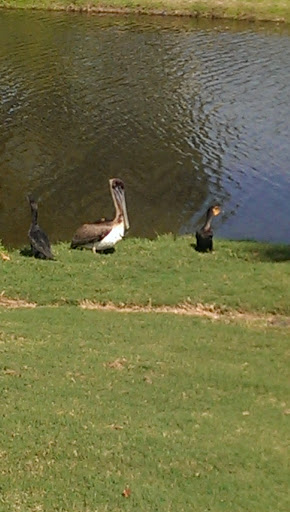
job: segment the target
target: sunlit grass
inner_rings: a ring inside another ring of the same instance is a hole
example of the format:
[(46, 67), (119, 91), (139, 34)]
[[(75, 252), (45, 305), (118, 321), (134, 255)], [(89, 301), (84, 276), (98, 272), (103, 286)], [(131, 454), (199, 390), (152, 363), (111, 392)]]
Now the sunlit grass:
[[(30, 310), (0, 310), (0, 384), (2, 421), (0, 435), (1, 479), (0, 510), (7, 512), (65, 511), (69, 512), (168, 511), (237, 511), (286, 512), (288, 483), (287, 468), (288, 370), (285, 356), (289, 337), (283, 329), (248, 327), (172, 315), (103, 313), (83, 310), (73, 306)], [(132, 490), (129, 498), (122, 497), (126, 485)]]
[[(248, 324), (204, 319), (169, 314), (87, 311), (77, 306), (83, 300), (129, 304), (148, 304), (209, 303), (229, 309), (289, 314), (289, 246), (216, 240), (214, 254), (199, 254), (194, 250), (192, 237), (176, 237), (165, 235), (154, 240), (128, 239), (118, 244), (115, 253), (108, 255), (95, 255), (90, 251), (70, 251), (68, 243), (53, 246), (57, 261), (41, 261), (0, 247), (0, 291), (5, 297), (26, 299), (37, 304), (36, 308), (10, 310), (0, 306), (0, 388), (2, 421), (0, 432), (0, 512), (109, 512), (130, 511), (187, 512), (192, 510), (286, 512), (288, 480), (287, 467), (287, 420), (289, 415), (287, 350), (289, 335), (289, 325), (286, 317), (274, 326), (264, 326), (262, 322)], [(122, 495), (123, 489), (131, 489), (128, 499)]]

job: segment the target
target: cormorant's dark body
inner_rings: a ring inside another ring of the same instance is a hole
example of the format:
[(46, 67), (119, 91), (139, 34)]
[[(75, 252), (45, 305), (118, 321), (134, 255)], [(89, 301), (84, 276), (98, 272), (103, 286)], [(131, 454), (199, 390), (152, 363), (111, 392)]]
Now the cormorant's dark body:
[(30, 240), (31, 248), (32, 253), (34, 257), (42, 259), (54, 259), (51, 249), (50, 243), (48, 237), (44, 231), (40, 227), (37, 222), (38, 214), (38, 208), (37, 204), (31, 196), (28, 196), (28, 200), (30, 204), (31, 212), (32, 219), (29, 231), (28, 232), (28, 236)]
[(213, 233), (211, 229), (207, 231), (203, 231), (201, 230), (196, 232), (196, 242), (197, 242), (196, 246), (196, 250), (200, 252), (212, 251), (213, 249)]
[(206, 221), (202, 228), (196, 232), (196, 250), (200, 252), (205, 252), (213, 250), (213, 231), (211, 225), (212, 218), (220, 213), (220, 207), (218, 205), (210, 207), (207, 211)]

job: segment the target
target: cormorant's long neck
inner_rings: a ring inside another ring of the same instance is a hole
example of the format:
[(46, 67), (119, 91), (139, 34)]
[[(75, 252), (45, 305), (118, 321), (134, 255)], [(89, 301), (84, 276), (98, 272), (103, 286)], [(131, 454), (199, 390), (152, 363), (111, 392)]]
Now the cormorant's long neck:
[(32, 224), (37, 224), (38, 217), (38, 213), (37, 208), (32, 207), (31, 210)]
[(213, 215), (212, 211), (208, 211), (207, 214), (206, 221), (202, 229), (206, 231), (208, 231), (209, 230), (211, 226), (211, 222), (213, 217)]

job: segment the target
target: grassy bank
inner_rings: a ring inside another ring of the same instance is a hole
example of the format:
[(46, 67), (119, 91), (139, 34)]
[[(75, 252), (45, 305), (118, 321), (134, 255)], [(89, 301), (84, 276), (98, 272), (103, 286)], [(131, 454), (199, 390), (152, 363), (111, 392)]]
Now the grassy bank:
[(106, 255), (95, 255), (90, 251), (74, 251), (69, 249), (69, 244), (59, 244), (53, 248), (57, 261), (43, 261), (23, 256), (17, 250), (9, 253), (10, 260), (1, 262), (0, 290), (10, 297), (23, 299), (43, 305), (56, 304), (77, 304), (81, 301), (86, 300), (119, 304), (158, 305), (174, 305), (186, 302), (193, 304), (201, 303), (214, 304), (218, 307), (237, 310), (289, 314), (290, 310), (290, 282), (289, 247), (253, 242), (215, 241), (216, 251), (212, 254), (200, 254), (194, 250), (193, 237), (187, 236), (175, 238), (171, 235), (164, 235), (155, 240), (129, 238), (118, 244), (115, 253)]
[(128, 12), (170, 14), (223, 18), (290, 22), (290, 6), (287, 0), (191, 0), (141, 0), (107, 0), (101, 1), (73, 0), (0, 0), (0, 7), (67, 10), (81, 10), (87, 12)]

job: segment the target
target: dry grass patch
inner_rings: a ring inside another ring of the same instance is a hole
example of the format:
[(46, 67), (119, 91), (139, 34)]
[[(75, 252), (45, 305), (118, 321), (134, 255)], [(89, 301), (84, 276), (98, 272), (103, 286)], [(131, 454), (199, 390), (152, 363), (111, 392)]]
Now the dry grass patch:
[(170, 306), (166, 305), (160, 306), (152, 306), (150, 303), (148, 306), (130, 305), (121, 304), (117, 305), (112, 303), (103, 304), (87, 300), (85, 300), (80, 302), (80, 307), (83, 309), (103, 311), (114, 311), (122, 313), (157, 313), (204, 317), (214, 320), (235, 321), (239, 321), (247, 323), (257, 322), (266, 325), (272, 325), (290, 327), (290, 319), (288, 316), (268, 314), (262, 314), (229, 310), (227, 307), (223, 308), (214, 304), (203, 304), (199, 303), (195, 305), (189, 303), (185, 303), (175, 306)]
[(4, 295), (3, 291), (0, 295), (0, 307), (8, 308), (12, 309), (19, 308), (34, 308), (38, 305), (37, 304), (32, 302), (28, 302), (22, 299), (16, 299), (10, 298)]

